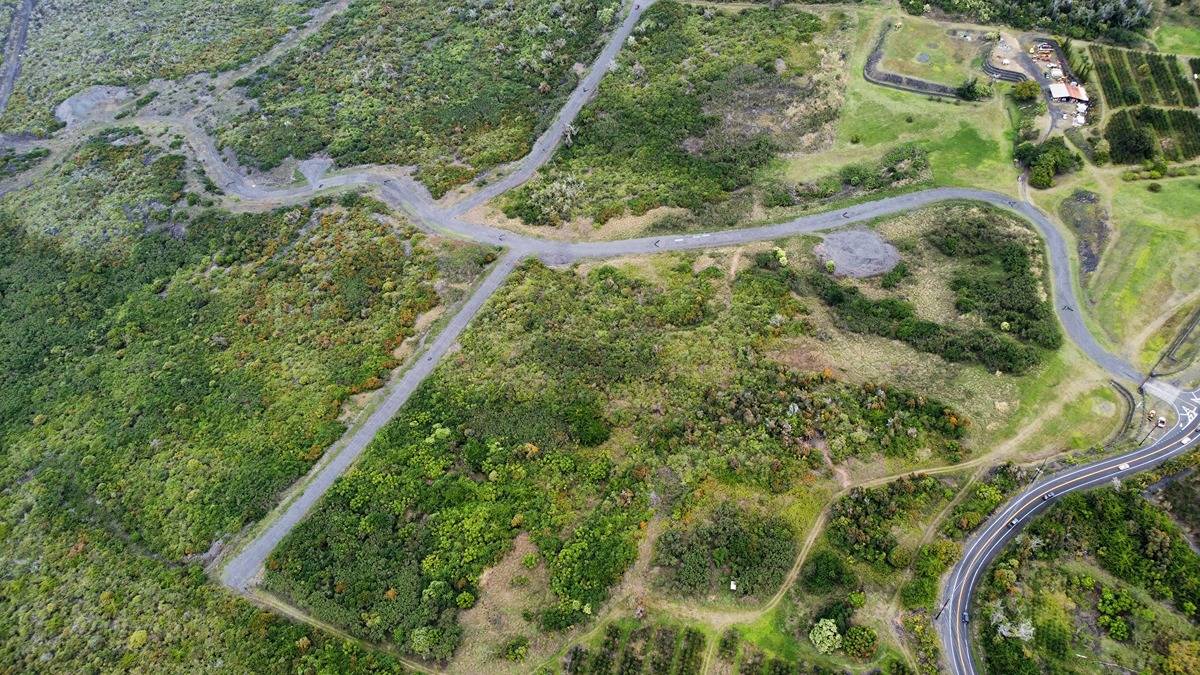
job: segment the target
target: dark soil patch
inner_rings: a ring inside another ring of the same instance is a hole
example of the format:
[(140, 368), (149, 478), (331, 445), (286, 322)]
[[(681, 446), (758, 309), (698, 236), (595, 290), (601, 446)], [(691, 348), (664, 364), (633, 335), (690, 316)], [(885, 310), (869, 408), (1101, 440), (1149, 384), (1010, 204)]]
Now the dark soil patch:
[(1095, 271), (1099, 265), (1101, 255), (1110, 233), (1110, 226), (1106, 209), (1099, 203), (1099, 194), (1085, 190), (1077, 190), (1059, 206), (1059, 215), (1076, 235), (1078, 242), (1078, 252), (1081, 268), (1085, 274)]

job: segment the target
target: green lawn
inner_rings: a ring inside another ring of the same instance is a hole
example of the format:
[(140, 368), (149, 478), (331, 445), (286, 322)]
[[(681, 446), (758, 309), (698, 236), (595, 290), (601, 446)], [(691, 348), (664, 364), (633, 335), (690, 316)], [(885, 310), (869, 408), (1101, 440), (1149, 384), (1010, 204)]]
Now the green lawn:
[[(879, 29), (881, 15), (865, 10), (860, 15), (855, 51), (851, 59), (851, 73), (833, 146), (821, 152), (789, 159), (784, 173), (789, 180), (804, 181), (820, 178), (849, 163), (877, 159), (898, 143), (915, 141), (929, 149), (934, 183), (941, 185), (960, 185), (981, 187), (1004, 192), (1015, 192), (1017, 172), (1011, 162), (1009, 134), (1012, 127), (1000, 91), (988, 101), (970, 104), (946, 102), (869, 83), (862, 76), (862, 68)], [(904, 31), (913, 23), (907, 19)]]
[(1105, 252), (1100, 267), (1086, 289), (1090, 300), (1094, 303), (1093, 316), (1113, 343), (1134, 350), (1137, 346), (1126, 343), (1161, 314), (1164, 308), (1173, 306), (1200, 286), (1200, 262), (1195, 254), (1182, 256), (1180, 252), (1200, 250), (1200, 230), (1197, 226), (1195, 214), (1200, 213), (1200, 187), (1194, 179), (1163, 180), (1161, 193), (1151, 193), (1144, 182), (1120, 183), (1112, 194), (1112, 218), (1116, 228), (1112, 243)]
[(1194, 55), (1200, 55), (1200, 25), (1184, 23), (1183, 20), (1172, 20), (1169, 16), (1158, 29), (1154, 31), (1152, 37), (1155, 44), (1160, 51), (1177, 54)]
[(946, 27), (935, 23), (905, 16), (900, 22), (901, 26), (892, 30), (886, 40), (880, 68), (886, 71), (952, 86), (956, 86), (972, 76), (982, 76), (973, 66), (979, 59), (982, 43), (977, 40), (968, 41), (949, 35)]

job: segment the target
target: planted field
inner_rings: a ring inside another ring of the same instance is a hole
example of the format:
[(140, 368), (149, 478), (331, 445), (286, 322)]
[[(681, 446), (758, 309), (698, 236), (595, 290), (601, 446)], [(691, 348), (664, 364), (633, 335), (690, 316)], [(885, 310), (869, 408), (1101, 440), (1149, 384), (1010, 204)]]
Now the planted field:
[(603, 34), (622, 14), (617, 0), (524, 0), (506, 3), (434, 1), (357, 0), (298, 48), (240, 83), (257, 108), (222, 128), (218, 138), (236, 151), (241, 161), (267, 170), (289, 157), (303, 158), (324, 151), (342, 166), (370, 163), (418, 165), (418, 177), (437, 197), (486, 169), (525, 156), (537, 134), (546, 127), (577, 82), (576, 63), (587, 67), (598, 52)]
[(678, 675), (697, 675), (701, 672), (707, 640), (703, 633), (692, 627), (681, 628), (669, 625), (659, 625), (652, 621), (623, 621), (606, 625), (601, 643), (594, 647), (576, 646), (571, 648), (562, 661), (562, 671), (570, 675), (639, 675), (643, 673)]
[(793, 7), (715, 11), (667, 0), (648, 9), (618, 61), (578, 120), (572, 142), (559, 150), (533, 181), (504, 197), (500, 204), (506, 216), (534, 225), (558, 225), (580, 217), (599, 224), (627, 214), (640, 215), (661, 205), (697, 209), (721, 200), (753, 183), (757, 173), (780, 151), (803, 152), (826, 141), (841, 100), (835, 83), (843, 74), (840, 56), (816, 43), (823, 26), (821, 19)]
[(1116, 108), (1141, 104), (1154, 105), (1195, 107), (1200, 105), (1195, 86), (1184, 73), (1178, 58), (1174, 55), (1151, 52), (1135, 51), (1092, 45), (1090, 50), (1105, 97), (1111, 107)]
[(1200, 156), (1200, 116), (1190, 110), (1155, 108), (1142, 106), (1116, 112), (1110, 118), (1105, 130), (1105, 136), (1110, 142), (1113, 161), (1119, 163), (1138, 163), (1159, 153), (1169, 161), (1184, 161)]
[(0, 118), (0, 130), (44, 135), (58, 128), (53, 107), (71, 95), (94, 84), (137, 85), (154, 78), (177, 78), (194, 72), (229, 70), (270, 49), (286, 32), (308, 20), (308, 11), (319, 4), (318, 0), (275, 1), (271, 0), (158, 0), (116, 0), (100, 3), (89, 0), (59, 0), (36, 3), (21, 67), (7, 110)]

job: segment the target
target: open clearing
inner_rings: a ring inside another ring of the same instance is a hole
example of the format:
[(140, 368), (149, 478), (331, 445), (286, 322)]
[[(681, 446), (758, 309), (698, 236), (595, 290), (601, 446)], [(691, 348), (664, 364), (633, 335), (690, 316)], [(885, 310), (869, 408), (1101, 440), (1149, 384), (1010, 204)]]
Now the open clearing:
[(982, 73), (978, 70), (984, 45), (979, 32), (948, 28), (944, 25), (907, 16), (897, 20), (900, 26), (889, 33), (884, 45), (884, 54), (879, 66), (882, 70), (951, 86), (958, 86), (971, 77), (982, 77)]

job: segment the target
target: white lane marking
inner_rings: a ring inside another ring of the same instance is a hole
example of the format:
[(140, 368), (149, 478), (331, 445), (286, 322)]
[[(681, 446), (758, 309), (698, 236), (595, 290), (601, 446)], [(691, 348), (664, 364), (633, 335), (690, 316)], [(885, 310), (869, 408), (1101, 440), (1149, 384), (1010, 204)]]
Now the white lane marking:
[[(1004, 513), (1004, 517), (993, 522), (969, 548), (955, 574), (957, 580), (951, 589), (956, 588), (969, 561), (979, 560), (980, 564), (972, 565), (966, 594), (958, 594), (954, 599), (955, 610), (951, 617), (961, 612), (965, 600), (969, 605), (969, 596), (983, 568), (982, 562), (992, 557), (997, 547), (1005, 543), (1004, 537), (995, 540), (996, 534), (1002, 534), (1007, 528), (1002, 525), (1008, 522), (1008, 516), (1016, 505), (1019, 519), (1021, 511), (1032, 502), (1031, 516), (1039, 509), (1039, 502), (1028, 500), (1037, 493), (1033, 489), (1036, 483), (1025, 492), (1019, 495)], [(1132, 459), (1127, 455), (1080, 468), (1069, 473), (1052, 478), (1044, 487), (1049, 488), (1060, 484), (1059, 491), (1069, 492), (1095, 486), (1097, 477), (1111, 469), (1110, 462)], [(1160, 446), (1161, 436), (1128, 464), (1137, 464), (1136, 472), (1186, 449), (1186, 443), (1178, 450), (1172, 449), (1174, 442)], [(951, 642), (958, 645), (953, 663), (956, 673), (966, 667), (969, 672), (972, 660), (968, 640), (964, 650), (962, 644), (966, 640), (961, 636), (960, 625), (951, 619)], [(1187, 429), (1190, 423), (1174, 425), (1170, 431)], [(1081, 483), (1074, 478), (1083, 472), (1087, 472)], [(977, 555), (981, 544), (986, 543), (982, 556)], [(1165, 451), (1167, 456), (1161, 458), (1155, 456)]]

